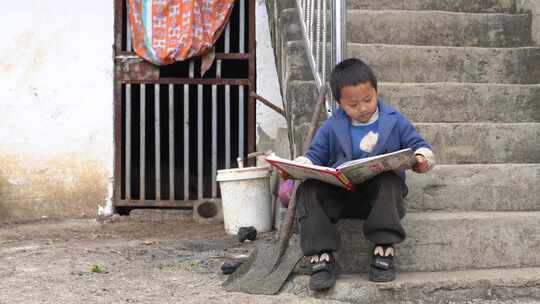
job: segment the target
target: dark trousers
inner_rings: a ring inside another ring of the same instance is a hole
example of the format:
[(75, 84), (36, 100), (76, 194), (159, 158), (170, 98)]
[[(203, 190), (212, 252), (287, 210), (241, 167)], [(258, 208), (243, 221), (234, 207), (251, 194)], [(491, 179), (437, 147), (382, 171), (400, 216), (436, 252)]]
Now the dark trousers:
[(301, 184), (297, 192), (297, 213), (301, 242), (301, 247), (305, 255), (311, 255), (318, 254), (324, 251), (337, 251), (341, 240), (339, 233), (334, 225), (341, 218), (357, 218), (365, 220), (363, 230), (365, 238), (375, 244), (394, 244), (402, 242), (407, 237), (400, 221), (405, 216), (405, 209), (403, 199), (409, 192), (403, 179), (393, 172), (385, 172), (357, 186), (354, 192), (316, 180), (308, 179)]

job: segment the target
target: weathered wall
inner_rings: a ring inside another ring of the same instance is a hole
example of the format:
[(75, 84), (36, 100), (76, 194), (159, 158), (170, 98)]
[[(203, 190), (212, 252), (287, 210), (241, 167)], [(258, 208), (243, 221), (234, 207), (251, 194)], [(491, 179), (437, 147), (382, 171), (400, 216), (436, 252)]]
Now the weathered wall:
[[(113, 155), (113, 93), (112, 88), (113, 0), (80, 1), (57, 0), (53, 1), (21, 0), (8, 2), (4, 7), (4, 13), (0, 21), (0, 33), (5, 43), (0, 44), (0, 102), (3, 110), (0, 114), (0, 222), (26, 220), (44, 217), (68, 217), (95, 216), (98, 205), (110, 204)], [(270, 38), (265, 2), (257, 0), (257, 45), (258, 93), (282, 107), (281, 96)], [(263, 105), (257, 104), (257, 130), (259, 150), (275, 149), (276, 138), (283, 137), (284, 119)]]
[(111, 175), (113, 142), (112, 137), (112, 56), (113, 32), (113, 4), (110, 0), (88, 1), (58, 0), (54, 1), (20, 0), (6, 2), (0, 22), (0, 34), (5, 42), (0, 45), (0, 101), (2, 109), (0, 113), (0, 221), (49, 217), (94, 215), (98, 204), (105, 205), (108, 195), (108, 182)]
[[(270, 32), (269, 19), (269, 15), (267, 11), (265, 0), (257, 0), (257, 13), (256, 18), (257, 40), (257, 90), (259, 94), (268, 99), (281, 108), (283, 107), (281, 91), (278, 76)], [(283, 156), (287, 156), (288, 149), (288, 145), (285, 119), (281, 116), (259, 102), (257, 105), (257, 119), (258, 151), (272, 150)]]

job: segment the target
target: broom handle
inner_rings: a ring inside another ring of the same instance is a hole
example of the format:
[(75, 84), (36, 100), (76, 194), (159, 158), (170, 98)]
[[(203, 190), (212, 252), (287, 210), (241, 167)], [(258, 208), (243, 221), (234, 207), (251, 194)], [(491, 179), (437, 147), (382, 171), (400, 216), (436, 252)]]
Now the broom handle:
[[(282, 225), (281, 233), (279, 237), (280, 241), (280, 256), (283, 254), (288, 245), (289, 240), (292, 234), (292, 230), (296, 211), (296, 193), (301, 181), (295, 181), (293, 191), (289, 203), (285, 219)], [(324, 104), (327, 90), (327, 86), (324, 86), (318, 96), (317, 102), (313, 113), (308, 132), (303, 144), (303, 152), (306, 152), (317, 129), (320, 118), (321, 111)]]

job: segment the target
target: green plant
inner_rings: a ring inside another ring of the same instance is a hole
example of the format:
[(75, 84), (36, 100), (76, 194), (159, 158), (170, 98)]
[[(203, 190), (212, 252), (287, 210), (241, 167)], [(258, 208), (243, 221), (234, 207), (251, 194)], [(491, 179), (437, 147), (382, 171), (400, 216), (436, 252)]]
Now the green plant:
[(91, 270), (92, 273), (101, 273), (99, 274), (107, 273), (105, 266), (98, 264), (94, 264), (94, 265)]

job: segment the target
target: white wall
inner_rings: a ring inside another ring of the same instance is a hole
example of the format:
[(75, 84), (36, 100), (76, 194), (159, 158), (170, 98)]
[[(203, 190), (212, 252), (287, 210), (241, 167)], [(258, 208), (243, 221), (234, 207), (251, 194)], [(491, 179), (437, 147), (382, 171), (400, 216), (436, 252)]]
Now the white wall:
[[(0, 211), (9, 212), (12, 208), (11, 204), (29, 204), (26, 214), (39, 215), (55, 215), (60, 209), (59, 203), (45, 202), (59, 196), (73, 196), (78, 191), (65, 189), (71, 187), (81, 187), (80, 183), (91, 183), (100, 180), (97, 186), (85, 185), (95, 194), (92, 201), (85, 202), (86, 207), (74, 208), (70, 215), (85, 214), (90, 206), (105, 203), (107, 177), (112, 171), (113, 132), (112, 127), (112, 87), (113, 1), (107, 0), (79, 1), (57, 0), (49, 1), (27, 0), (5, 2), (0, 20), (0, 35), (3, 41), (0, 45), (0, 164)], [(48, 211), (43, 207), (29, 205), (49, 203), (56, 213)], [(50, 185), (58, 185), (54, 193), (50, 193)], [(31, 203), (27, 201), (37, 197), (42, 199)], [(94, 177), (89, 177), (81, 178), (89, 173)]]
[[(0, 35), (3, 39), (0, 49), (0, 177), (0, 219), (30, 219), (44, 216), (53, 217), (94, 215), (98, 205), (103, 205), (110, 200), (113, 157), (113, 62), (112, 58), (113, 32), (113, 0), (78, 1), (58, 0), (45, 1), (33, 0), (6, 1), (0, 21)], [(268, 20), (264, 0), (257, 0), (257, 45), (258, 93), (274, 102), (281, 107), (281, 97), (268, 28)], [(285, 126), (285, 119), (259, 103), (257, 109), (258, 138), (265, 141), (265, 150), (269, 148), (277, 135), (277, 128)]]
[[(268, 17), (265, 0), (257, 0), (256, 26), (257, 32), (257, 88), (258, 94), (273, 102), (278, 107), (283, 108), (279, 82), (269, 28)], [(260, 149), (273, 149), (284, 150), (272, 145), (278, 135), (279, 128), (286, 128), (286, 123), (285, 119), (274, 111), (259, 102), (257, 108), (258, 139), (262, 139), (265, 143), (258, 141), (260, 144)], [(263, 132), (266, 138), (261, 138)]]

